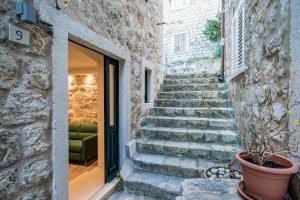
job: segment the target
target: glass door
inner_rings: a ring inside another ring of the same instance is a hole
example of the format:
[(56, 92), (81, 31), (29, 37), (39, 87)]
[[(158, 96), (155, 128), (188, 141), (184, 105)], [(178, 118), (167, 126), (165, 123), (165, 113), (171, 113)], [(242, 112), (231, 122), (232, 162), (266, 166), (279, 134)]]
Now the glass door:
[(119, 99), (118, 97), (119, 93), (118, 82), (119, 62), (109, 57), (105, 56), (105, 115), (105, 154), (106, 178), (106, 182), (109, 182), (114, 179), (119, 169), (119, 140), (118, 119), (118, 111)]

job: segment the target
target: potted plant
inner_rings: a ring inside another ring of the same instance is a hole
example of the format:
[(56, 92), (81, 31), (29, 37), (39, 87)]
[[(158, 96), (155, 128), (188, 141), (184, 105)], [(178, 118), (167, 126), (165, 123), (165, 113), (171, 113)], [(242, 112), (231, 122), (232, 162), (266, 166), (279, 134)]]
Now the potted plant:
[[(239, 135), (245, 147), (245, 151), (239, 152), (236, 154), (236, 158), (241, 164), (245, 188), (248, 194), (256, 199), (281, 200), (285, 198), (291, 176), (299, 170), (299, 165), (287, 157), (292, 152), (298, 150), (298, 142), (286, 144), (281, 148), (275, 144), (294, 134), (296, 129), (295, 129), (288, 123), (288, 119), (291, 115), (290, 111), (292, 107), (300, 103), (296, 102), (288, 108), (284, 109), (275, 101), (269, 88), (264, 85), (263, 90), (262, 97), (257, 105), (252, 105), (251, 109), (243, 111), (244, 117), (248, 121), (243, 123), (247, 132)], [(273, 113), (277, 112), (275, 116), (271, 114), (266, 114), (266, 110), (271, 111), (268, 113)], [(294, 123), (298, 126), (300, 121), (296, 120)], [(290, 96), (286, 98), (287, 102), (290, 102)], [(213, 110), (207, 105), (211, 112), (216, 112)], [(217, 113), (217, 114), (225, 119), (222, 115)], [(230, 121), (235, 125), (237, 123)]]

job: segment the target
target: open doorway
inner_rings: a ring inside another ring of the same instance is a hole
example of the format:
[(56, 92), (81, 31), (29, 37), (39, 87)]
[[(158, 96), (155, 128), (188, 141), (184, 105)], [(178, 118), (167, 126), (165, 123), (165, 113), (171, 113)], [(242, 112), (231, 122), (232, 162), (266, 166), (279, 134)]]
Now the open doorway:
[(89, 198), (103, 187), (105, 183), (114, 179), (119, 169), (119, 152), (118, 109), (118, 61), (69, 40), (68, 47), (68, 100), (69, 130), (68, 134), (69, 138), (69, 199), (73, 200)]

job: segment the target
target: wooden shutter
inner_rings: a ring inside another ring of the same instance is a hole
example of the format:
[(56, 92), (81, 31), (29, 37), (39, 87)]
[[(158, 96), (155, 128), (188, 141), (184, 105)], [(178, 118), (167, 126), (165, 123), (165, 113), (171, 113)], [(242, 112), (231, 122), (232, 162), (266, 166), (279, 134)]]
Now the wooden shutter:
[(232, 61), (231, 74), (231, 78), (233, 78), (245, 71), (246, 67), (245, 65), (245, 61), (244, 48), (245, 50), (244, 43), (245, 39), (244, 38), (244, 23), (245, 19), (244, 12), (244, 3), (242, 0), (239, 5), (233, 18), (232, 27)]

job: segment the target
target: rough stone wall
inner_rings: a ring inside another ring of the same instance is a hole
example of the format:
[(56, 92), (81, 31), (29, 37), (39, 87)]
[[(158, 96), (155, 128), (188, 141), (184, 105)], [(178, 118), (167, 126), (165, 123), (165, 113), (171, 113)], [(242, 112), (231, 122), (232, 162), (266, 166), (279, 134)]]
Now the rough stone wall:
[(141, 91), (143, 86), (141, 78), (142, 70), (142, 57), (150, 61), (150, 62), (159, 64), (153, 69), (154, 75), (154, 90), (155, 94), (159, 90), (163, 69), (161, 66), (162, 62), (162, 27), (156, 25), (163, 20), (162, 8), (163, 8), (162, 0), (149, 1), (141, 0), (125, 0), (99, 1), (89, 0), (85, 1), (81, 0), (66, 0), (68, 1), (63, 1), (66, 13), (85, 24), (94, 31), (125, 48), (130, 52), (131, 58), (131, 104), (132, 138), (134, 138), (138, 130), (145, 115), (141, 104), (143, 96)]
[[(189, 0), (189, 6), (186, 8), (175, 10), (172, 9), (171, 4), (171, 0), (164, 0), (164, 22), (167, 22), (164, 26), (164, 63), (168, 64), (178, 60), (185, 60), (190, 58), (207, 56), (211, 57), (216, 51), (216, 45), (207, 40), (202, 33), (207, 20), (210, 19), (215, 19), (218, 13), (219, 7), (219, 0)], [(185, 31), (188, 35), (189, 40), (188, 41), (189, 47), (186, 53), (182, 53), (178, 54), (173, 52), (173, 34), (181, 33)]]
[(0, 199), (50, 199), (51, 169), (51, 128), (49, 127), (51, 118), (51, 84), (51, 67), (49, 55), (51, 54), (50, 44), (52, 40), (50, 36), (41, 29), (31, 25), (20, 23), (19, 25), (32, 31), (32, 46), (27, 47), (9, 42), (7, 38), (8, 34), (8, 22), (14, 22), (14, 1), (11, 0), (7, 1), (1, 1), (0, 6), (0, 113)]
[[(51, 147), (52, 140), (50, 124), (51, 120), (52, 96), (52, 77), (51, 54), (52, 36), (47, 34), (44, 30), (36, 26), (25, 23), (19, 23), (20, 26), (31, 30), (33, 37), (32, 46), (26, 47), (8, 42), (8, 22), (17, 22), (14, 12), (15, 0), (7, 0), (0, 2), (0, 107), (0, 199), (49, 199), (52, 191), (51, 184), (52, 180)], [(131, 93), (132, 139), (140, 126), (142, 113), (141, 106), (141, 89), (142, 85), (141, 76), (141, 62), (143, 57), (152, 62), (162, 64), (162, 27), (157, 26), (158, 22), (162, 21), (162, 1), (158, 0), (146, 2), (145, 0), (112, 0), (108, 1), (82, 0), (64, 0), (59, 2), (62, 7), (62, 12), (101, 35), (128, 50), (131, 55), (131, 83)], [(163, 71), (159, 65), (153, 70), (155, 93), (159, 88)], [(55, 9), (55, 0), (44, 0), (51, 6)], [(32, 0), (33, 5), (38, 9), (40, 1)]]
[(69, 123), (86, 123), (84, 124), (93, 123), (97, 123), (98, 119), (97, 117), (98, 105), (98, 97), (97, 78), (97, 74), (88, 74), (86, 75), (69, 75)]
[[(226, 48), (226, 78), (229, 83), (230, 95), (236, 115), (238, 131), (241, 135), (248, 131), (247, 124), (249, 120), (249, 115), (253, 117), (252, 121), (257, 123), (260, 119), (266, 123), (270, 121), (266, 128), (269, 135), (275, 133), (271, 131), (276, 127), (284, 128), (288, 126), (288, 119), (287, 115), (289, 98), (289, 83), (290, 75), (289, 71), (290, 61), (290, 6), (288, 0), (267, 0), (263, 1), (255, 0), (245, 0), (245, 65), (248, 67), (246, 71), (234, 79), (230, 80), (231, 54), (231, 32), (232, 18), (239, 2), (237, 1), (227, 1), (226, 10), (226, 38), (225, 42)], [(273, 142), (275, 150), (285, 147), (288, 143), (288, 137), (283, 135), (279, 135), (274, 138)], [(266, 100), (268, 95), (271, 95), (270, 101)]]

